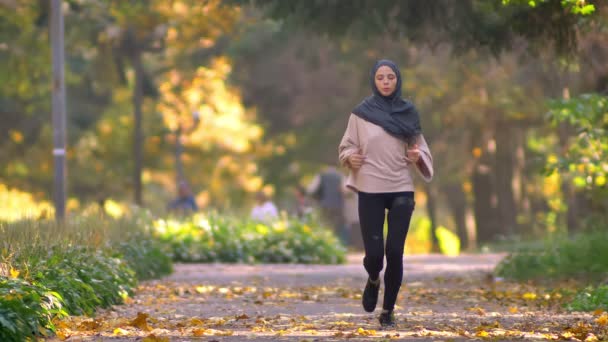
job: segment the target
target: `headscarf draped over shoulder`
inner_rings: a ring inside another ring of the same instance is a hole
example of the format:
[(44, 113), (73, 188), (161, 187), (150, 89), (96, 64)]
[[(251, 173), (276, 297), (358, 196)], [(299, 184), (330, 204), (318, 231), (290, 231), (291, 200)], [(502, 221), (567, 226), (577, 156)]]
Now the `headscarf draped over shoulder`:
[[(363, 119), (381, 127), (388, 133), (396, 137), (409, 143), (422, 131), (418, 112), (414, 105), (401, 97), (402, 80), (399, 69), (395, 63), (389, 60), (384, 59), (376, 62), (371, 71), (370, 77), (370, 81), (373, 94), (365, 99), (351, 111), (352, 113)], [(384, 96), (380, 93), (375, 84), (375, 75), (377, 71), (381, 66), (389, 66), (397, 76), (397, 82), (395, 90), (390, 96)]]

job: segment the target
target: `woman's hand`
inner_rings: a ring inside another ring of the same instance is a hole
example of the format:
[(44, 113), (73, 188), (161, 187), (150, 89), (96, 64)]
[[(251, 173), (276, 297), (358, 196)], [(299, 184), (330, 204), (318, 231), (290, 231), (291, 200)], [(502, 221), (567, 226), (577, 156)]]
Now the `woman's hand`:
[(354, 153), (349, 156), (348, 158), (348, 162), (351, 168), (351, 169), (356, 170), (360, 168), (364, 162), (365, 158), (365, 156), (360, 153), (360, 150), (358, 153)]
[(406, 152), (406, 157), (409, 161), (413, 163), (417, 163), (419, 161), (420, 157), (420, 151), (417, 144), (415, 144), (409, 148)]

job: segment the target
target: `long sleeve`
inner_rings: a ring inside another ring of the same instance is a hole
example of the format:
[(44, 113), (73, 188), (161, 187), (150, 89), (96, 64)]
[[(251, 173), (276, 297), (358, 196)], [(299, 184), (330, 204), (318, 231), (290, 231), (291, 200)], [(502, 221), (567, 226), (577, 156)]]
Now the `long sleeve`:
[(360, 150), (360, 146), (357, 127), (357, 121), (352, 113), (349, 118), (348, 124), (340, 144), (339, 147), (339, 158), (340, 164), (344, 166), (348, 166), (348, 159), (352, 154), (357, 152)]
[(418, 148), (420, 151), (420, 158), (416, 165), (416, 169), (425, 182), (430, 182), (432, 179), (434, 174), (433, 161), (432, 155), (430, 151), (429, 147), (424, 138), (423, 135), (420, 135), (417, 142), (418, 144)]

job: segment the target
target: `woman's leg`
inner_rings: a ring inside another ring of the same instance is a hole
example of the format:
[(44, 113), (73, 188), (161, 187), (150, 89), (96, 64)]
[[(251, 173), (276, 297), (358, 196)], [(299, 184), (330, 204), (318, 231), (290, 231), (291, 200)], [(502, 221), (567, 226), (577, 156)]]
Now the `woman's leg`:
[(377, 280), (383, 267), (384, 251), (383, 228), (385, 217), (385, 212), (384, 197), (380, 194), (376, 194), (359, 192), (359, 198), (358, 207), (361, 231), (364, 245), (365, 255), (363, 263), (366, 270), (372, 280)]
[(409, 229), (410, 221), (415, 205), (413, 192), (403, 192), (395, 195), (392, 201), (387, 218), (388, 228), (386, 251), (387, 266), (384, 274), (385, 288), (383, 305), (383, 309), (391, 311), (393, 310), (402, 281), (403, 275), (403, 257), (405, 240)]

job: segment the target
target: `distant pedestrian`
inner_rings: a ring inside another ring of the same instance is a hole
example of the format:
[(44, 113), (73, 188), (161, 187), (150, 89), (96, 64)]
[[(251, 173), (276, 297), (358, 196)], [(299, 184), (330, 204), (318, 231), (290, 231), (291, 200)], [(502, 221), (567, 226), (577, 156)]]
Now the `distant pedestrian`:
[(345, 230), (344, 211), (344, 198), (343, 194), (344, 184), (344, 177), (334, 166), (327, 166), (322, 172), (315, 176), (307, 189), (307, 193), (313, 198), (317, 200), (320, 207), (322, 218), (326, 223), (330, 225), (335, 234), (345, 243), (347, 239)]
[(346, 234), (348, 238), (347, 242), (348, 246), (356, 250), (364, 250), (362, 238), (358, 212), (358, 194), (350, 189), (346, 188), (344, 194), (344, 214), (346, 230)]
[(250, 215), (251, 219), (256, 220), (254, 221), (268, 222), (278, 218), (279, 216), (278, 210), (275, 204), (271, 200), (263, 191), (259, 191), (256, 195), (256, 204), (252, 209)]
[(198, 207), (195, 200), (190, 188), (185, 181), (180, 181), (178, 185), (178, 195), (176, 199), (169, 203), (168, 208), (171, 211), (178, 212), (176, 213), (186, 214), (198, 211)]
[[(373, 94), (365, 99), (352, 110), (346, 130), (339, 146), (339, 160), (351, 170), (346, 185), (358, 193), (358, 209), (365, 252), (363, 263), (369, 277), (362, 295), (362, 305), (367, 312), (373, 312), (377, 303), (380, 284), (380, 275), (386, 253), (386, 269), (384, 275), (385, 286), (383, 308), (378, 320), (382, 326), (395, 326), (393, 311), (402, 282), (404, 245), (415, 205), (413, 175), (415, 169), (427, 183), (433, 177), (433, 163), (430, 151), (422, 134), (419, 115), (414, 105), (401, 97), (402, 78), (396, 64), (388, 60), (380, 60), (374, 65), (370, 77), (370, 82)], [(388, 226), (388, 233), (385, 247), (383, 233), (385, 218)]]
[(294, 213), (297, 218), (301, 219), (305, 218), (311, 214), (312, 210), (310, 199), (307, 195), (306, 189), (302, 185), (298, 184), (293, 188), (294, 202)]

